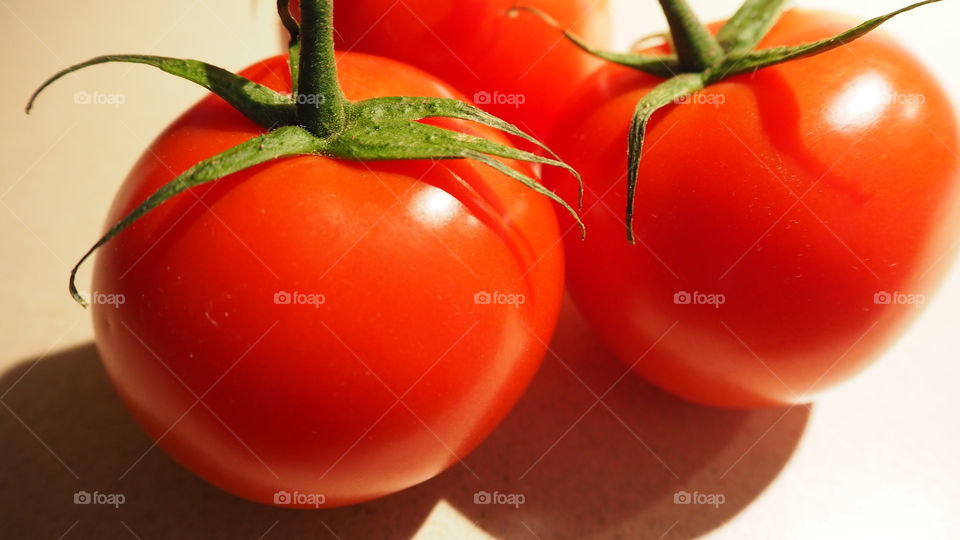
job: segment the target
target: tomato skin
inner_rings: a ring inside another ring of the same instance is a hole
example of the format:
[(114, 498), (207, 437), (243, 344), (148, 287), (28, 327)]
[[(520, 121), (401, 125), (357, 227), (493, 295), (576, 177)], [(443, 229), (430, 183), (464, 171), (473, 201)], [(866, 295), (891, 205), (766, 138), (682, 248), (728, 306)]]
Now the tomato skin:
[[(123, 306), (93, 305), (96, 339), (108, 374), (133, 415), (168, 454), (205, 480), (244, 498), (273, 505), (276, 492), (325, 495), (324, 508), (354, 503), (396, 492), (434, 476), (478, 445), (512, 407), (537, 369), (556, 322), (562, 297), (563, 257), (552, 203), (498, 172), (466, 161), (358, 163), (303, 155), (269, 163), (176, 196), (100, 249), (94, 271), (94, 291), (125, 295)], [(177, 172), (262, 132), (217, 97), (208, 97), (172, 124), (146, 151), (122, 187), (107, 218), (111, 225)], [(458, 96), (430, 75), (394, 61), (357, 53), (339, 54), (340, 77), (347, 98), (356, 100), (385, 95)], [(278, 90), (291, 90), (284, 59), (279, 56), (247, 69), (244, 75)], [(474, 295), (481, 291), (526, 295), (521, 305), (476, 303)], [(282, 291), (320, 296), (276, 304), (275, 294)], [(314, 508), (308, 499), (284, 506)], [(475, 132), (504, 141), (489, 130), (476, 128)], [(473, 188), (458, 187), (453, 171)]]
[[(862, 370), (916, 316), (918, 305), (874, 303), (875, 295), (884, 292), (928, 296), (941, 276), (957, 231), (958, 145), (955, 117), (947, 96), (919, 63), (889, 38), (877, 33), (825, 54), (732, 78), (707, 88), (688, 103), (671, 105), (655, 114), (647, 134), (636, 196), (636, 247), (625, 243), (625, 149), (629, 120), (636, 104), (659, 80), (626, 68), (606, 65), (584, 84), (566, 115), (567, 133), (557, 133), (550, 146), (582, 174), (587, 187), (583, 215), (589, 233), (583, 243), (565, 220), (569, 288), (588, 321), (615, 354), (638, 373), (671, 393), (705, 404), (744, 407), (798, 403)], [(760, 46), (799, 44), (833, 35), (851, 25), (831, 14), (789, 11)], [(687, 304), (675, 303), (675, 293), (723, 294)], [(573, 193), (557, 182), (561, 195)]]
[[(433, 73), (453, 85), (477, 105), (540, 138), (546, 137), (553, 124), (556, 114), (571, 96), (577, 85), (603, 63), (563, 39), (557, 31), (529, 12), (507, 17), (506, 12), (518, 4), (513, 0), (408, 0), (398, 3), (393, 0), (352, 0), (336, 3), (334, 15), (338, 49), (359, 51), (395, 58)], [(541, 9), (595, 46), (606, 46), (610, 30), (607, 0), (532, 0), (520, 4)]]

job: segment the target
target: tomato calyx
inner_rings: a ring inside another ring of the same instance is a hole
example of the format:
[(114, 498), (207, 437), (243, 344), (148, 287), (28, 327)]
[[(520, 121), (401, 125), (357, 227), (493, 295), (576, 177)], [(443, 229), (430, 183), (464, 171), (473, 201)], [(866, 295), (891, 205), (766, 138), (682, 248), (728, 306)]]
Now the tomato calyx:
[(923, 0), (887, 14), (870, 19), (833, 37), (795, 46), (756, 49), (757, 45), (776, 23), (787, 0), (746, 0), (714, 37), (696, 17), (686, 0), (660, 0), (670, 28), (669, 39), (671, 54), (652, 54), (633, 50), (623, 53), (597, 49), (563, 27), (547, 13), (533, 7), (517, 6), (510, 13), (524, 11), (534, 14), (561, 32), (571, 42), (586, 52), (610, 62), (632, 68), (666, 80), (655, 87), (638, 102), (632, 116), (628, 134), (626, 237), (630, 244), (636, 244), (633, 228), (634, 199), (647, 124), (655, 112), (692, 94), (724, 79), (794, 60), (816, 55), (844, 45), (867, 34), (894, 16), (940, 0)]
[[(160, 188), (109, 229), (81, 258), (70, 271), (69, 291), (76, 302), (86, 308), (86, 303), (77, 290), (75, 280), (78, 269), (94, 252), (136, 221), (171, 198), (188, 189), (273, 160), (302, 155), (314, 155), (357, 161), (470, 159), (491, 167), (560, 205), (574, 217), (584, 235), (585, 229), (576, 209), (534, 178), (514, 169), (498, 158), (559, 167), (571, 173), (577, 179), (581, 202), (583, 187), (579, 174), (542, 143), (513, 125), (462, 101), (448, 98), (394, 96), (352, 102), (343, 95), (338, 78), (333, 42), (333, 0), (313, 0), (301, 2), (302, 26), (290, 15), (289, 0), (277, 0), (279, 16), (290, 34), (289, 63), (294, 95), (286, 95), (219, 67), (195, 60), (143, 55), (113, 55), (101, 56), (67, 68), (53, 75), (34, 92), (25, 109), (29, 113), (38, 95), (51, 84), (69, 73), (97, 64), (120, 62), (146, 64), (198, 84), (220, 97), (251, 120), (265, 129), (265, 133), (194, 165)], [(479, 137), (426, 124), (419, 121), (438, 117), (458, 119), (488, 126), (533, 143), (547, 154), (539, 155)]]

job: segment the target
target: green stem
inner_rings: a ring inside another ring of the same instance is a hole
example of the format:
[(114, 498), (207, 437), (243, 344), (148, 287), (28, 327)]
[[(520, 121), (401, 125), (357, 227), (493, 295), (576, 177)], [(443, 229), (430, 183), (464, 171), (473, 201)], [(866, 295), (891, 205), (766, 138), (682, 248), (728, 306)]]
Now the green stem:
[(716, 40), (699, 20), (689, 5), (686, 0), (659, 0), (668, 21), (673, 41), (682, 69), (687, 72), (701, 72), (715, 64), (723, 58), (723, 51)]
[(292, 87), (295, 91), (299, 85), (300, 39), (300, 26), (291, 13), (289, 5), (289, 0), (278, 0), (278, 13), (283, 25), (287, 30), (289, 35), (288, 48), (288, 61), (291, 77)]
[(736, 13), (721, 27), (716, 36), (717, 41), (728, 54), (752, 50), (766, 35), (775, 24), (784, 8), (788, 0), (745, 0)]
[(333, 0), (303, 0), (301, 4), (301, 32), (300, 69), (297, 93), (297, 109), (299, 122), (318, 137), (325, 137), (340, 131), (346, 126), (346, 100), (339, 85), (334, 48), (333, 27)]

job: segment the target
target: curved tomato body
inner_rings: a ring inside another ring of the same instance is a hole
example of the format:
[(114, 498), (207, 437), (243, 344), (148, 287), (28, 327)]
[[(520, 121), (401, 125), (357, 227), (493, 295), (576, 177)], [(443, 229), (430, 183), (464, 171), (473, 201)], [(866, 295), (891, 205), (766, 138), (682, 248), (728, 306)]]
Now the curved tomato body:
[[(544, 138), (552, 125), (557, 111), (562, 108), (580, 81), (601, 65), (600, 61), (577, 48), (537, 17), (525, 12), (509, 17), (506, 13), (518, 3), (512, 0), (354, 0), (336, 3), (334, 17), (338, 49), (360, 51), (394, 58), (429, 71), (457, 88), (477, 105), (540, 138)], [(604, 46), (610, 33), (607, 0), (532, 0), (522, 5), (540, 8), (596, 46)]]
[[(552, 203), (498, 172), (466, 161), (346, 162), (311, 155), (268, 163), (177, 195), (101, 248), (94, 271), (94, 291), (124, 296), (122, 306), (94, 305), (95, 332), (107, 372), (134, 416), (166, 452), (193, 472), (229, 492), (263, 503), (304, 507), (345, 505), (398, 491), (436, 475), (475, 447), (508, 412), (536, 371), (554, 327), (562, 296), (563, 260)], [(180, 118), (155, 141), (127, 178), (108, 216), (111, 225), (172, 177), (192, 165), (261, 133), (260, 129), (216, 97), (208, 97)], [(345, 96), (357, 100), (386, 95), (457, 96), (426, 73), (391, 60), (351, 52), (337, 57)], [(275, 58), (248, 69), (243, 75), (281, 91), (291, 90), (284, 58)], [(474, 132), (503, 141), (498, 135), (478, 128)], [(469, 127), (453, 121), (446, 124), (468, 131)]]
[[(612, 350), (633, 369), (666, 390), (695, 401), (724, 406), (752, 406), (800, 402), (861, 370), (911, 319), (941, 273), (957, 229), (958, 145), (954, 113), (939, 85), (904, 50), (883, 35), (871, 35), (828, 53), (725, 80), (655, 114), (647, 133), (636, 194), (635, 247), (625, 242), (625, 152), (628, 126), (635, 104), (660, 81), (625, 67), (607, 66), (594, 74), (570, 109), (567, 133), (558, 133), (550, 145), (582, 174), (588, 188), (582, 216), (589, 230), (585, 243), (574, 233), (566, 234), (570, 288), (586, 317)], [(793, 45), (828, 37), (850, 26), (828, 14), (792, 11), (786, 13), (760, 46)]]

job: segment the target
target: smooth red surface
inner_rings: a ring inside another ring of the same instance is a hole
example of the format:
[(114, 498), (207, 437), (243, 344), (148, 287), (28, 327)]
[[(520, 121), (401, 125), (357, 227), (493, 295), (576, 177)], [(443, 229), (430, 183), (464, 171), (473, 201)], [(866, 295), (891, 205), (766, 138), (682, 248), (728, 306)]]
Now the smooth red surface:
[[(511, 408), (535, 373), (555, 325), (562, 296), (563, 256), (551, 203), (498, 172), (466, 161), (357, 163), (310, 156), (269, 163), (176, 196), (100, 249), (94, 272), (94, 291), (126, 295), (123, 306), (94, 305), (96, 340), (109, 376), (137, 420), (174, 459), (213, 484), (242, 497), (271, 504), (277, 491), (324, 494), (327, 507), (359, 502), (401, 490), (436, 475), (479, 444)], [(191, 165), (252, 137), (262, 130), (212, 96), (175, 121), (144, 154), (120, 190), (107, 220), (111, 225), (154, 190)], [(417, 69), (389, 60), (352, 52), (337, 57), (345, 94), (353, 100), (400, 94), (457, 97), (448, 87)], [(245, 71), (246, 76), (280, 90), (290, 91), (284, 58), (274, 58)], [(323, 305), (276, 304), (273, 296), (280, 291), (325, 295)], [(474, 303), (480, 291), (526, 295), (521, 306)], [(504, 141), (488, 129), (474, 131)]]
[[(506, 12), (519, 3), (514, 0), (346, 0), (335, 2), (334, 21), (338, 48), (377, 54), (397, 59), (429, 71), (455, 87), (477, 105), (540, 138), (546, 137), (559, 110), (582, 80), (601, 65), (601, 61), (585, 53), (561, 37), (560, 33), (529, 12), (507, 17)], [(609, 12), (606, 0), (531, 0), (518, 4), (540, 8), (596, 46), (607, 46), (610, 32)], [(497, 95), (502, 96), (503, 103), (493, 103)], [(485, 103), (480, 95), (489, 95), (490, 101)]]
[[(624, 224), (627, 128), (635, 104), (659, 81), (619, 65), (604, 67), (585, 85), (566, 116), (570, 131), (557, 133), (550, 145), (582, 174), (588, 187), (583, 216), (589, 232), (584, 243), (565, 220), (569, 286), (587, 319), (611, 349), (634, 370), (670, 392), (698, 402), (727, 406), (751, 406), (801, 402), (863, 369), (918, 312), (917, 305), (875, 304), (878, 292), (931, 295), (952, 254), (957, 231), (958, 143), (954, 111), (932, 75), (891, 39), (876, 33), (835, 51), (733, 78), (707, 88), (691, 103), (669, 106), (655, 114), (647, 135), (636, 197), (636, 247), (626, 244)], [(851, 22), (823, 13), (788, 11), (761, 46), (797, 44), (827, 37), (850, 27)], [(674, 304), (674, 295), (680, 291), (726, 295), (722, 306)], [(562, 185), (560, 194), (570, 197), (574, 192)]]

